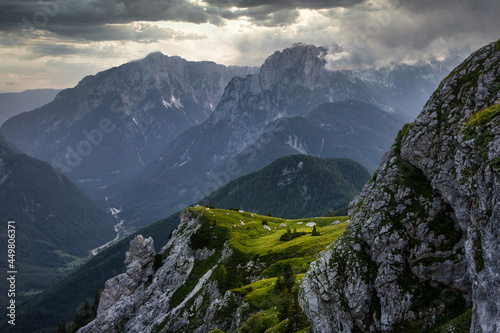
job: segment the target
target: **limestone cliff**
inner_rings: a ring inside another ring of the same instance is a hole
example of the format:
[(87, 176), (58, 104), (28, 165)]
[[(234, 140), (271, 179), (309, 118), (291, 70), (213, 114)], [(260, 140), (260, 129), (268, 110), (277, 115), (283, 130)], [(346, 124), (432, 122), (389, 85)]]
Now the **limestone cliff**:
[[(105, 288), (102, 293), (97, 312), (97, 318), (88, 325), (78, 331), (81, 333), (89, 332), (142, 332), (159, 326), (165, 317), (175, 317), (176, 309), (170, 309), (171, 299), (176, 290), (185, 283), (194, 264), (195, 258), (200, 259), (208, 257), (212, 252), (204, 250), (191, 250), (189, 239), (200, 226), (199, 222), (187, 214), (182, 214), (180, 227), (173, 234), (171, 239), (164, 248), (156, 261), (165, 259), (161, 267), (155, 264), (155, 253), (152, 238), (145, 239), (139, 235), (131, 241), (130, 248), (126, 255), (126, 272), (107, 281)], [(183, 321), (179, 318), (180, 324), (172, 319), (172, 325), (182, 327)]]
[(351, 223), (345, 233), (325, 252), (321, 254), (303, 279), (300, 297), (302, 304), (315, 332), (363, 332), (426, 331), (448, 318), (459, 314), (472, 305), (472, 332), (500, 332), (500, 326), (500, 190), (500, 41), (483, 48), (473, 54), (454, 70), (441, 84), (413, 124), (406, 125), (400, 132), (393, 147), (385, 156), (379, 168), (360, 194), (350, 205)]

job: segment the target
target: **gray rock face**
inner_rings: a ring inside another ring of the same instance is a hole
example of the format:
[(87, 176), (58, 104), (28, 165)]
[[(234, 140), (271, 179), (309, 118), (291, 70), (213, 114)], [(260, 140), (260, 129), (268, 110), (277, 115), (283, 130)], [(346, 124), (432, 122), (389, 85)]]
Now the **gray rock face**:
[(89, 332), (120, 332), (124, 331), (133, 332), (143, 332), (147, 326), (151, 329), (157, 319), (168, 307), (169, 301), (174, 291), (185, 282), (193, 266), (194, 256), (189, 246), (189, 238), (198, 226), (196, 220), (181, 216), (181, 222), (184, 232), (181, 238), (178, 232), (174, 232), (171, 241), (162, 249), (161, 254), (168, 248), (170, 254), (163, 265), (156, 273), (154, 277), (153, 262), (155, 254), (152, 238), (145, 239), (139, 235), (131, 241), (130, 248), (126, 255), (125, 264), (127, 265), (126, 272), (107, 281), (98, 306), (97, 317), (94, 321), (79, 330), (80, 333)]
[(496, 42), (483, 48), (472, 55), (452, 72), (441, 84), (413, 124), (404, 127), (391, 150), (387, 153), (377, 172), (350, 206), (351, 223), (343, 236), (318, 258), (304, 278), (300, 295), (302, 304), (315, 332), (347, 332), (404, 331), (412, 327), (429, 328), (452, 308), (474, 305), (471, 332), (496, 332), (500, 330), (500, 246), (499, 163), (500, 43)]
[[(154, 245), (152, 238), (145, 239), (139, 235), (131, 241), (129, 251), (126, 252), (126, 257), (125, 261), (126, 267), (126, 273), (121, 274), (107, 281), (101, 296), (97, 312), (98, 317), (110, 319), (110, 321), (104, 322), (98, 328), (103, 332), (111, 332), (117, 328), (116, 324), (128, 319), (132, 313), (140, 304), (130, 299), (129, 296), (137, 292), (139, 285), (144, 283), (153, 272), (152, 266), (155, 254)], [(139, 290), (141, 299), (148, 296)], [(82, 332), (93, 332), (93, 330), (83, 329)]]
[(384, 106), (368, 92), (363, 82), (355, 77), (349, 71), (331, 71), (326, 69), (324, 57), (328, 51), (324, 48), (300, 43), (268, 57), (258, 73), (244, 78), (237, 77), (230, 81), (224, 92), (220, 103), (206, 124), (207, 127), (214, 127), (221, 122), (228, 124), (232, 127), (225, 153), (238, 153), (255, 141), (271, 121), (287, 116), (299, 115), (304, 116), (318, 105), (329, 102), (354, 99), (380, 106)]
[[(145, 239), (139, 235), (131, 241), (130, 248), (126, 255), (127, 271), (107, 281), (105, 289), (102, 293), (95, 320), (79, 330), (78, 333), (151, 332), (180, 332), (185, 331), (191, 317), (200, 315), (197, 309), (207, 296), (210, 300), (210, 309), (206, 310), (198, 329), (190, 327), (190, 331), (201, 332), (206, 332), (208, 325), (215, 325), (214, 315), (223, 307), (227, 307), (230, 301), (235, 297), (232, 293), (222, 296), (218, 290), (216, 282), (210, 279), (213, 270), (217, 267), (217, 263), (197, 280), (196, 285), (180, 299), (178, 295), (180, 289), (184, 288), (187, 280), (193, 270), (195, 264), (213, 257), (217, 251), (205, 248), (201, 249), (193, 249), (190, 242), (191, 236), (201, 227), (201, 222), (186, 212), (182, 212), (181, 217), (181, 222), (169, 241), (160, 252), (162, 259), (161, 267), (154, 267), (155, 255), (152, 238)], [(231, 250), (225, 246), (223, 251), (218, 253), (220, 261), (231, 255)], [(221, 327), (231, 327), (232, 319), (224, 316), (223, 320), (229, 320), (227, 324), (219, 323)]]

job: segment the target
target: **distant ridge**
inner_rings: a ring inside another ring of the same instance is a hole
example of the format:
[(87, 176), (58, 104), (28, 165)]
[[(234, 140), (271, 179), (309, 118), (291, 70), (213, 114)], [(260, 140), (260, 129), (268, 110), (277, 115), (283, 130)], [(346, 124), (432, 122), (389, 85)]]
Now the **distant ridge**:
[(327, 212), (345, 207), (362, 188), (370, 176), (363, 166), (351, 160), (345, 159), (322, 159), (305, 155), (294, 155), (280, 158), (263, 169), (239, 178), (228, 183), (199, 202), (200, 205), (208, 205), (220, 208), (236, 208), (265, 215), (270, 212), (275, 216), (286, 218), (301, 218), (319, 216), (324, 216)]
[[(111, 216), (98, 209), (91, 200), (66, 177), (47, 163), (28, 156), (22, 153), (10, 143), (0, 136), (0, 219), (4, 221), (15, 221), (16, 263), (19, 273), (16, 285), (18, 289), (17, 300), (21, 303), (28, 292), (38, 292), (51, 286), (66, 275), (69, 270), (88, 256), (91, 249), (107, 242), (115, 237), (113, 226), (114, 220)], [(7, 265), (7, 252), (3, 251), (0, 268), (6, 271)], [(7, 249), (7, 236), (0, 238), (0, 247)], [(4, 290), (7, 284), (0, 284), (2, 301), (7, 294)], [(6, 231), (1, 235), (7, 235)]]

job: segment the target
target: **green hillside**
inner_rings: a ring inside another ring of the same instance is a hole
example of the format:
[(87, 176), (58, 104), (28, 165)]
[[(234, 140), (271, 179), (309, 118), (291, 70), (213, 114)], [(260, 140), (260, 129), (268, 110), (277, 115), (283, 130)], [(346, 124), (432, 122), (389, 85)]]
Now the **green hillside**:
[[(53, 285), (75, 267), (82, 263), (89, 255), (90, 250), (113, 239), (116, 234), (113, 228), (115, 221), (110, 215), (98, 209), (90, 199), (66, 177), (47, 163), (23, 154), (0, 136), (0, 218), (5, 229), (8, 221), (15, 221), (15, 233), (16, 249), (15, 268), (19, 272), (16, 283), (17, 290), (16, 297), (18, 304), (34, 294)], [(7, 271), (7, 251), (2, 251), (0, 269)], [(0, 238), (0, 247), (7, 250), (7, 232), (3, 232)], [(1, 294), (5, 295), (6, 284), (2, 284), (0, 288)], [(1, 300), (5, 300), (2, 295)]]
[[(232, 299), (231, 308), (217, 308), (214, 323), (223, 323), (218, 327), (209, 328), (226, 330), (224, 322), (235, 315), (241, 316), (243, 322), (238, 332), (285, 332), (288, 326), (293, 327), (292, 333), (308, 328), (308, 324), (298, 306), (296, 295), (301, 278), (318, 253), (322, 251), (344, 232), (348, 217), (320, 217), (292, 220), (272, 217), (241, 211), (214, 209), (199, 206), (186, 209), (186, 213), (197, 219), (202, 226), (190, 237), (191, 248), (195, 249), (205, 247), (216, 252), (204, 260), (198, 260), (184, 285), (176, 290), (170, 302), (170, 309), (181, 304), (181, 312), (189, 321), (186, 332), (191, 332), (203, 325), (203, 318), (210, 304), (210, 289), (208, 282), (186, 302), (185, 298), (191, 292), (208, 270), (213, 270), (209, 281), (216, 281), (220, 293)], [(155, 327), (152, 332), (159, 332), (169, 324), (168, 315), (165, 322)], [(230, 249), (230, 255), (223, 258), (223, 250), (226, 243)], [(203, 299), (201, 304), (193, 305), (194, 299)], [(313, 221), (317, 225), (313, 227), (305, 225)], [(167, 248), (162, 258), (168, 256), (169, 250)], [(250, 266), (251, 273), (244, 270)], [(265, 224), (270, 230), (264, 229)], [(312, 235), (314, 229), (317, 235)]]
[(322, 159), (305, 155), (295, 155), (281, 158), (261, 170), (239, 178), (229, 183), (205, 198), (198, 204), (203, 205), (209, 205), (222, 208), (239, 208), (261, 214), (267, 214), (271, 211), (272, 215), (288, 218), (295, 218), (317, 216), (325, 216), (328, 211), (340, 209), (348, 205), (354, 196), (361, 191), (364, 184), (369, 180), (370, 176), (366, 169), (358, 163), (348, 159), (334, 158)]

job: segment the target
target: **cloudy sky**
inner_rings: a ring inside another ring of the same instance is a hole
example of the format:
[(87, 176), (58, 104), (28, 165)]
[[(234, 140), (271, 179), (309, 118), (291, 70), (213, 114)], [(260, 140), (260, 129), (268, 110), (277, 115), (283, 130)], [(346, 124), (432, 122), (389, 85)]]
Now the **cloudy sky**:
[(0, 0), (0, 92), (11, 92), (39, 88), (62, 88), (74, 86), (83, 77), (125, 62), (141, 58), (154, 51), (160, 51), (167, 55), (178, 55), (190, 60), (209, 60), (228, 65), (261, 65), (267, 56), (296, 42), (327, 46), (338, 44), (347, 49), (338, 63), (343, 66), (347, 58), (350, 66), (380, 65), (392, 60), (410, 62), (419, 59), (441, 58), (455, 52), (469, 52), (500, 38), (500, 1), (492, 0), (236, 0)]

